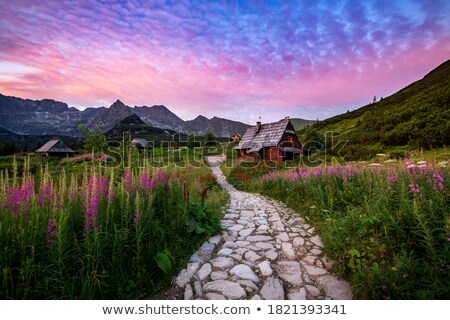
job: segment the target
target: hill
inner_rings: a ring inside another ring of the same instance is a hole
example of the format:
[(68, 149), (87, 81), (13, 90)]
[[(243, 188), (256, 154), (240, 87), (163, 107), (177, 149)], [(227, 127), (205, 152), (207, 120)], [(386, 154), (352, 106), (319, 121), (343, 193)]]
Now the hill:
[(298, 131), (302, 142), (310, 140), (319, 133), (323, 134), (328, 131), (333, 131), (334, 140), (348, 140), (348, 145), (339, 153), (348, 159), (353, 160), (371, 157), (380, 152), (397, 147), (401, 147), (414, 149), (419, 148), (429, 149), (443, 146), (450, 143), (450, 60), (442, 64), (419, 80), (413, 83), (396, 93), (375, 103), (370, 104), (353, 111), (330, 118)]
[(187, 136), (172, 130), (152, 127), (147, 125), (136, 115), (134, 114), (127, 117), (119, 122), (111, 129), (105, 133), (105, 136), (108, 141), (121, 141), (124, 139), (142, 138), (150, 142), (155, 146), (160, 146), (163, 142), (166, 147), (168, 142), (180, 142), (178, 141), (187, 142)]
[(295, 131), (298, 131), (309, 125), (316, 123), (317, 122), (313, 120), (309, 120), (298, 118), (290, 118), (290, 120), (292, 124), (294, 127)]

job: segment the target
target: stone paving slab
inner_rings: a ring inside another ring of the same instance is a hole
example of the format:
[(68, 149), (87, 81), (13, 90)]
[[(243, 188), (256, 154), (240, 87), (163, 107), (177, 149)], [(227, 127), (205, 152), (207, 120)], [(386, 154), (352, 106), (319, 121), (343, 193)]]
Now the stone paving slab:
[(207, 159), (218, 182), (230, 195), (230, 203), (221, 222), (223, 233), (209, 239), (191, 258), (190, 262), (175, 279), (175, 284), (184, 294), (184, 299), (217, 300), (221, 299), (278, 300), (330, 299), (341, 300), (353, 298), (349, 284), (330, 273), (333, 262), (322, 254), (322, 243), (314, 228), (304, 222), (302, 217), (282, 203), (257, 194), (238, 191), (228, 183), (220, 168), (223, 158), (216, 155)]

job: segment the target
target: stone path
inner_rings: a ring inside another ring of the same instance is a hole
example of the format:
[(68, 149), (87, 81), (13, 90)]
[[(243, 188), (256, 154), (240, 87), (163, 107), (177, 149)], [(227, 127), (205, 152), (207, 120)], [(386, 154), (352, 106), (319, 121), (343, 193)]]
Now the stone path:
[(304, 219), (281, 203), (260, 195), (238, 191), (228, 183), (220, 169), (221, 157), (209, 157), (208, 161), (217, 180), (230, 194), (230, 203), (221, 222), (223, 233), (209, 239), (191, 258), (187, 268), (182, 270), (175, 281), (177, 286), (184, 291), (184, 299), (207, 299), (211, 300), (232, 299), (302, 300), (307, 299), (352, 299), (352, 293), (348, 283), (338, 279), (329, 272), (334, 263), (322, 254), (322, 244), (319, 236), (315, 235), (314, 228), (305, 223)]

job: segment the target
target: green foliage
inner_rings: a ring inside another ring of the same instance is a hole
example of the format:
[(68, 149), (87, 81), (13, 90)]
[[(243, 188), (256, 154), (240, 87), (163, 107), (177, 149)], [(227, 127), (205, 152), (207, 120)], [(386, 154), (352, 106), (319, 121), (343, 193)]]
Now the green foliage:
[[(185, 266), (191, 255), (211, 235), (220, 231), (220, 212), (226, 200), (223, 192), (216, 190), (215, 183), (210, 177), (209, 168), (202, 167), (198, 168), (180, 169), (173, 166), (158, 170), (149, 167), (105, 168), (90, 161), (67, 165), (54, 161), (33, 170), (34, 161), (25, 158), (19, 162), (12, 160), (11, 169), (0, 172), (0, 269), (2, 273), (0, 281), (0, 299), (137, 299), (156, 293), (169, 284), (174, 276)], [(198, 226), (192, 230), (186, 221), (194, 222)], [(205, 189), (209, 191), (203, 195)]]
[(88, 152), (102, 152), (104, 147), (105, 147), (106, 141), (105, 136), (99, 131), (95, 131), (91, 129), (81, 126), (80, 125), (79, 129), (81, 133), (85, 136), (84, 145), (84, 150)]
[(158, 252), (155, 256), (154, 258), (158, 266), (165, 274), (169, 274), (170, 273), (172, 269), (172, 265), (171, 261), (169, 257), (166, 253), (162, 252)]
[(450, 188), (450, 173), (448, 169), (427, 165), (419, 168), (413, 164), (400, 162), (389, 167), (340, 166), (311, 168), (301, 167), (286, 171), (274, 170), (262, 176), (252, 176), (251, 168), (240, 167), (231, 171), (240, 173), (234, 179), (244, 178), (245, 183), (235, 183), (249, 191), (256, 191), (284, 202), (305, 217), (309, 223), (315, 226), (325, 246), (324, 250), (329, 257), (335, 261), (334, 271), (351, 282), (355, 297), (363, 299), (445, 299), (449, 297), (450, 279), (448, 268), (450, 261), (450, 199), (448, 195)]

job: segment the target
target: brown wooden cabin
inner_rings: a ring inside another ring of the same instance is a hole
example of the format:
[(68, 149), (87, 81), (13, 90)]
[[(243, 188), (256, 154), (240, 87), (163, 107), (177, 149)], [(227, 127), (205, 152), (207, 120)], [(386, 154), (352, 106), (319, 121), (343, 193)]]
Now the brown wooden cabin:
[(49, 141), (40, 148), (34, 152), (45, 154), (47, 156), (66, 156), (69, 154), (73, 154), (75, 150), (73, 150), (66, 145), (61, 139), (54, 139)]
[(296, 136), (294, 128), (288, 117), (277, 122), (262, 124), (259, 122), (254, 126), (247, 129), (238, 146), (234, 148), (237, 152), (238, 159), (244, 159), (265, 160), (277, 162), (288, 161), (292, 161), (302, 153), (302, 148), (297, 136)]

